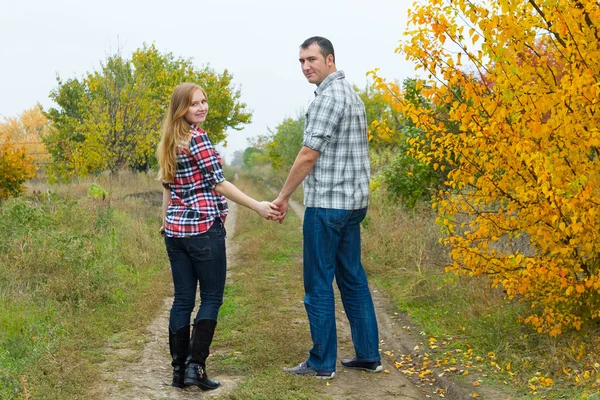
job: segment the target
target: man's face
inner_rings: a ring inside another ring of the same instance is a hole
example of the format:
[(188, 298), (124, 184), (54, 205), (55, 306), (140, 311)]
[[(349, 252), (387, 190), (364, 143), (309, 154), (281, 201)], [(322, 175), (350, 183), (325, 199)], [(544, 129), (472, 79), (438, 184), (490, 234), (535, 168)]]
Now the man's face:
[(319, 85), (329, 74), (333, 72), (332, 68), (333, 64), (333, 55), (330, 55), (325, 59), (321, 53), (320, 48), (315, 42), (305, 49), (300, 48), (299, 59), (302, 70), (308, 81), (313, 84)]

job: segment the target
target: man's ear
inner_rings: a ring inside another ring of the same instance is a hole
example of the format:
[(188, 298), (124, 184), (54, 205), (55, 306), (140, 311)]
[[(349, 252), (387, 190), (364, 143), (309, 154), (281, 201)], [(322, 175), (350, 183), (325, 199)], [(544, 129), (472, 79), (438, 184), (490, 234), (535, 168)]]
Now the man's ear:
[(326, 62), (327, 66), (331, 67), (334, 63), (334, 59), (332, 54), (329, 54), (326, 59)]

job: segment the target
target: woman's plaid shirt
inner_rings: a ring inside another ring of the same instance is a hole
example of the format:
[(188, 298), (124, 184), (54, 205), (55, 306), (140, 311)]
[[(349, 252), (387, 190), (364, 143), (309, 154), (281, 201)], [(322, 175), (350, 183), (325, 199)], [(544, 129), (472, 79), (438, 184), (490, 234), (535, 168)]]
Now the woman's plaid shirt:
[(200, 128), (192, 126), (189, 148), (179, 147), (177, 151), (177, 168), (173, 183), (163, 182), (163, 186), (171, 191), (171, 198), (169, 202), (165, 220), (165, 235), (169, 237), (187, 237), (201, 234), (208, 231), (217, 217), (224, 222), (228, 211), (226, 198), (215, 191), (216, 185), (225, 180), (222, 168), (222, 159), (210, 141), (207, 134)]

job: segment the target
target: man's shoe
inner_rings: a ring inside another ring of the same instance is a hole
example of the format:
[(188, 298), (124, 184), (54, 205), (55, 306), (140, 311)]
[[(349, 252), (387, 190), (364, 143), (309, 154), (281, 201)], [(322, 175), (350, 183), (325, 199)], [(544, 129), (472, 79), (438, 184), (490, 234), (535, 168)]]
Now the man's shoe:
[(335, 372), (318, 372), (309, 366), (306, 361), (295, 367), (289, 368), (283, 368), (284, 372), (292, 373), (298, 375), (314, 376), (318, 379), (331, 379), (335, 377)]
[(364, 370), (364, 371), (377, 373), (383, 370), (383, 365), (382, 367), (381, 361), (367, 362), (361, 362), (356, 360), (356, 358), (352, 358), (350, 359), (342, 359), (341, 363), (345, 368)]

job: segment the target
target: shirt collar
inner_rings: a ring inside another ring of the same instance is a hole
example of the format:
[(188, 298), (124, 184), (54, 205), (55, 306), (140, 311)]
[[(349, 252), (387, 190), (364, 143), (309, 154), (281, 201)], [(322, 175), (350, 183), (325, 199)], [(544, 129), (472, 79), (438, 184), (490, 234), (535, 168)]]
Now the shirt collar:
[(332, 73), (325, 78), (317, 88), (314, 93), (315, 93), (315, 96), (319, 95), (334, 81), (338, 79), (342, 79), (345, 78), (345, 74), (342, 70), (338, 70), (338, 71)]
[(194, 131), (196, 131), (200, 133), (205, 133), (199, 126), (194, 124), (190, 124), (191, 129)]

